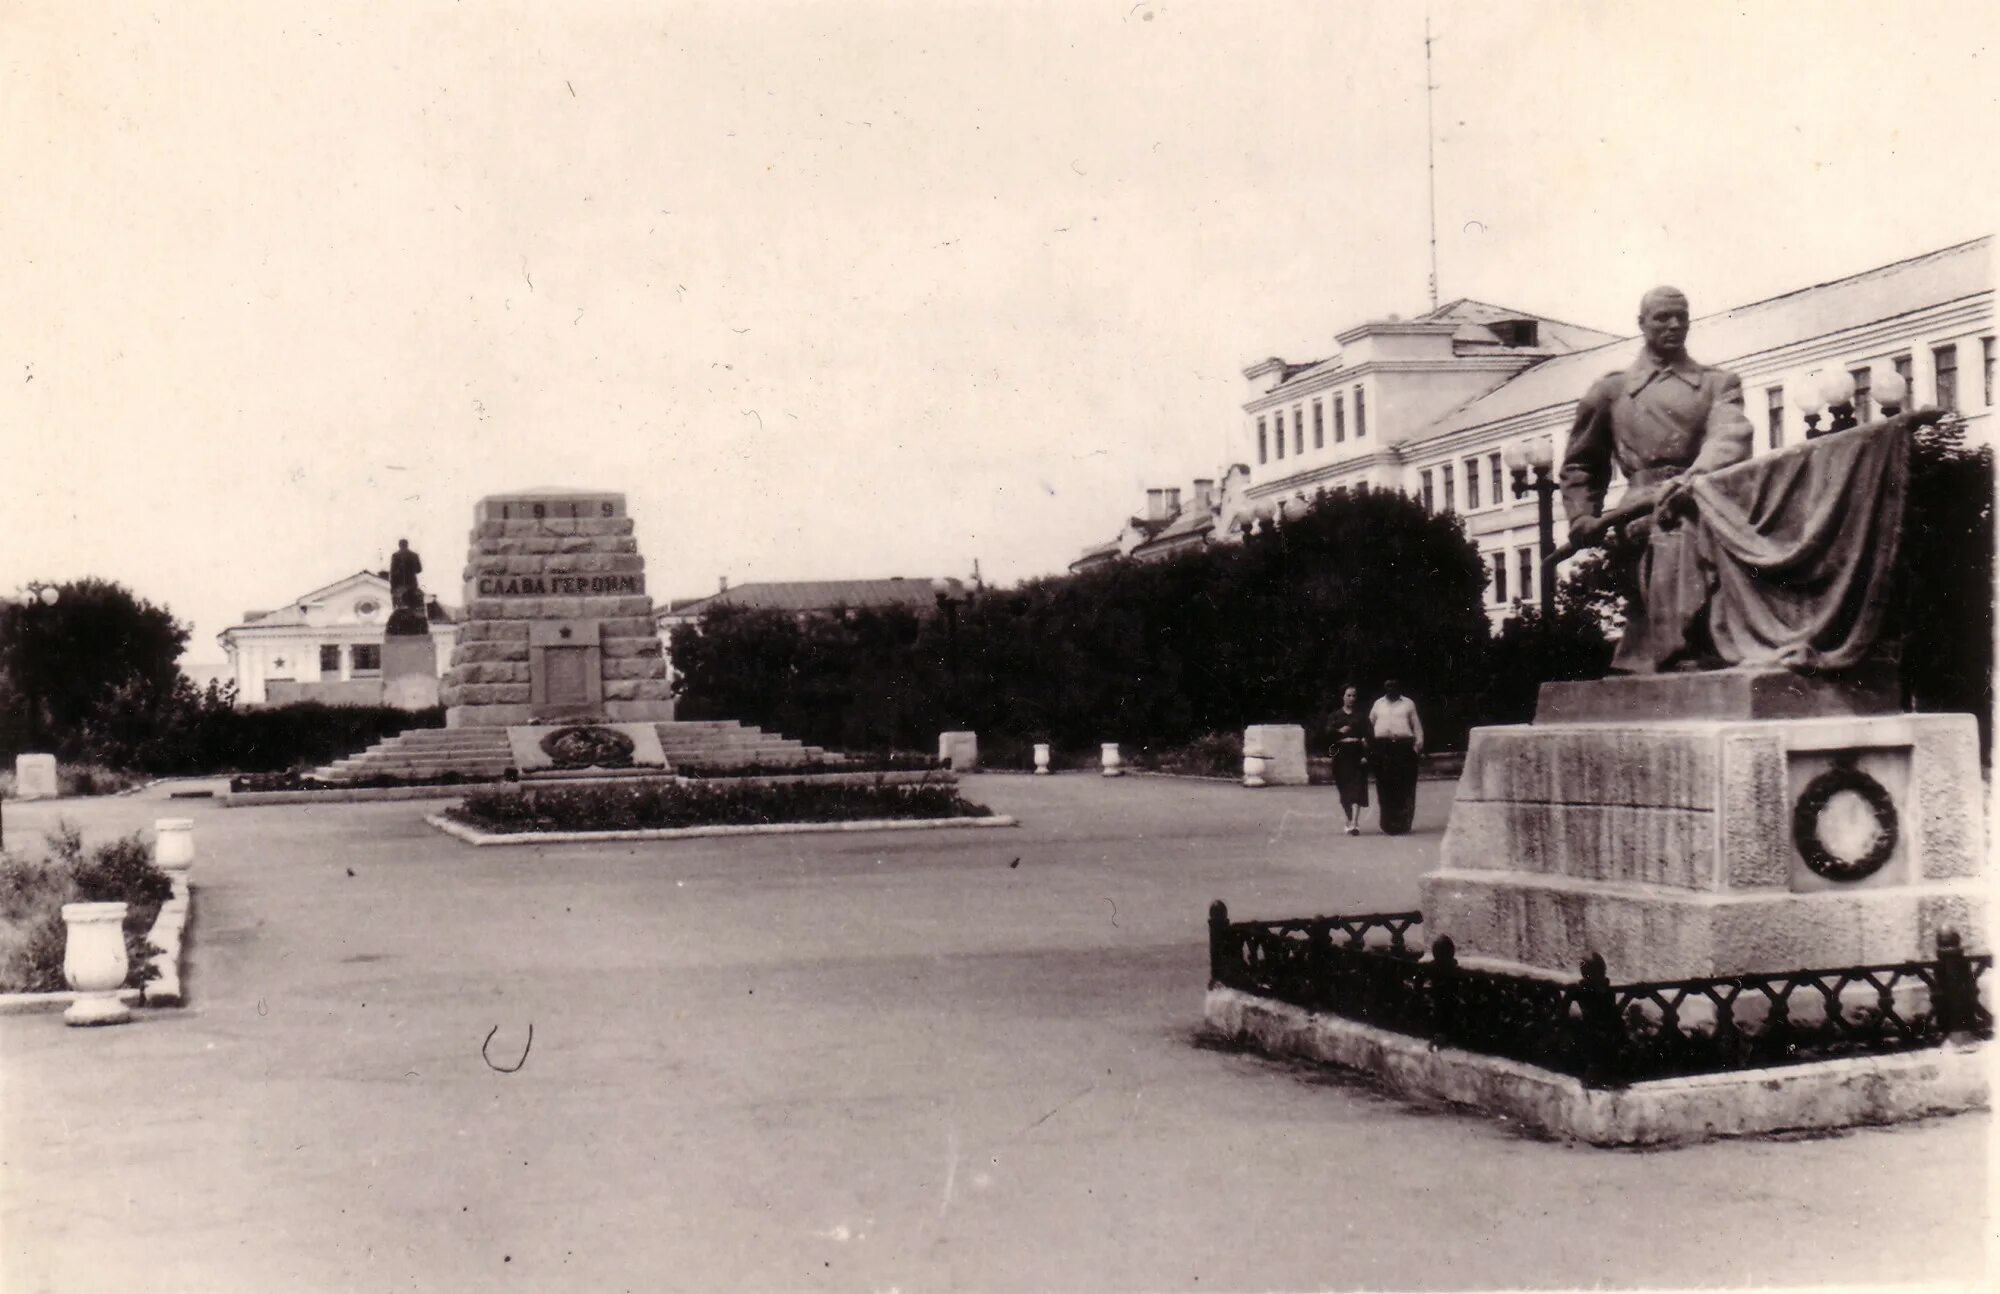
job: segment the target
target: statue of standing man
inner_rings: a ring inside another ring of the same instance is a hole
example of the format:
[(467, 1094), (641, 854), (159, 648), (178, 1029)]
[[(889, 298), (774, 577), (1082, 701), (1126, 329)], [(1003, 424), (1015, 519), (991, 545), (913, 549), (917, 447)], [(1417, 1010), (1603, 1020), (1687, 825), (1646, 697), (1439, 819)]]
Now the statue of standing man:
[(1611, 523), (1602, 510), (1614, 463), (1629, 483), (1618, 515), (1639, 515), (1626, 526), (1628, 535), (1645, 543), (1638, 571), (1638, 587), (1612, 667), (1618, 672), (1643, 673), (1711, 668), (1720, 664), (1706, 627), (1711, 582), (1700, 564), (1693, 527), (1679, 523), (1690, 478), (1748, 460), (1754, 432), (1744, 412), (1740, 378), (1735, 373), (1702, 365), (1686, 354), (1689, 302), (1677, 288), (1657, 287), (1643, 296), (1638, 319), (1644, 343), (1635, 364), (1600, 378), (1581, 399), (1560, 470), (1571, 543), (1580, 549), (1598, 543)]
[(389, 572), (390, 594), (392, 611), (388, 627), (390, 633), (428, 633), (428, 619), (425, 609), (425, 599), (417, 580), (422, 567), (419, 554), (410, 548), (407, 539), (399, 539), (397, 551), (391, 556)]

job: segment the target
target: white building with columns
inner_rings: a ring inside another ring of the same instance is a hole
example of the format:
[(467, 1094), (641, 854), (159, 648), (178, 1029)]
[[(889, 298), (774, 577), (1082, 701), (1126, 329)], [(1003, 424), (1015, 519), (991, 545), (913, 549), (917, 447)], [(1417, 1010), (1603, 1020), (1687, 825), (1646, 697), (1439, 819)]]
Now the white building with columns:
[[(228, 676), (237, 684), (240, 705), (278, 704), (309, 700), (338, 704), (384, 704), (381, 648), (391, 607), (388, 579), (379, 572), (361, 571), (309, 592), (273, 610), (245, 612), (241, 621), (217, 635), (228, 661)], [(456, 611), (430, 599), (429, 630), (436, 652), (438, 676), (447, 671), (459, 629)]]
[[(1640, 341), (1477, 302), (1459, 301), (1414, 320), (1364, 323), (1338, 334), (1336, 355), (1304, 364), (1264, 358), (1243, 370), (1248, 386), (1225, 488), (1213, 493), (1212, 541), (1234, 540), (1260, 517), (1280, 518), (1324, 490), (1361, 485), (1402, 490), (1433, 509), (1457, 514), (1486, 561), (1488, 611), (1497, 623), (1519, 602), (1540, 598), (1538, 511), (1533, 493), (1516, 500), (1507, 458), (1538, 442), (1558, 461), (1580, 398), (1596, 378), (1634, 362)], [(1760, 454), (1804, 439), (1806, 411), (1825, 376), (1837, 372), (1852, 376), (1862, 419), (1880, 415), (1872, 390), (1893, 370), (1908, 380), (1908, 407), (1942, 403), (1966, 417), (1970, 442), (1994, 444), (1995, 336), (1991, 237), (1984, 237), (1781, 295), (1694, 317), (1687, 349), (1698, 361), (1738, 373)], [(1566, 531), (1558, 499), (1555, 541)]]

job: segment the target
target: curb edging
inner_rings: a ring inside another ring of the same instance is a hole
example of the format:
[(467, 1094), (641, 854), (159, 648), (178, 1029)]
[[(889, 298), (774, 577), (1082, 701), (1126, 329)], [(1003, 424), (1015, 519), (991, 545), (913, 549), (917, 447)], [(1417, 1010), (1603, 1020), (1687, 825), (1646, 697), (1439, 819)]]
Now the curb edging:
[(1006, 815), (972, 818), (862, 820), (814, 823), (717, 825), (692, 828), (591, 831), (488, 833), (436, 814), (425, 818), (426, 823), (472, 846), (491, 846), (675, 840), (695, 838), (805, 834), (863, 831), (908, 831), (966, 827), (999, 828), (1019, 826), (1017, 819)]

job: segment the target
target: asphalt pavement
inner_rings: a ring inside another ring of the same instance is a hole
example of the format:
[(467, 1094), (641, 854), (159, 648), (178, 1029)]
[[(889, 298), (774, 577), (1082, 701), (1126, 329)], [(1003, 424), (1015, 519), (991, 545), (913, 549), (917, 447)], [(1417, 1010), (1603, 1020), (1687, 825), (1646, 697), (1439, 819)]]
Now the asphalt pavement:
[(969, 777), (968, 794), (1022, 820), (1021, 828), (475, 850), (423, 824), (435, 802), (234, 809), (161, 795), (5, 806), (8, 839), (32, 837), (66, 815), (99, 840), (172, 815), (197, 820), (187, 1008), (147, 1012), (126, 1028), (71, 1031), (55, 1016), (0, 1017), (0, 1289), (14, 1290), (1282, 1290), (1838, 1284), (1979, 1280), (1984, 1269), (1986, 1115), (1816, 1138), (1743, 1141), (1648, 1153), (1605, 1151), (1533, 1139), (1485, 1118), (1398, 1104), (1354, 1080), (1203, 1045), (1206, 905), (1219, 896), (1239, 918), (1414, 906), (1417, 876), (1434, 863), (1452, 785), (1424, 783), (1414, 835), (1345, 837), (1333, 792), (1127, 776)]

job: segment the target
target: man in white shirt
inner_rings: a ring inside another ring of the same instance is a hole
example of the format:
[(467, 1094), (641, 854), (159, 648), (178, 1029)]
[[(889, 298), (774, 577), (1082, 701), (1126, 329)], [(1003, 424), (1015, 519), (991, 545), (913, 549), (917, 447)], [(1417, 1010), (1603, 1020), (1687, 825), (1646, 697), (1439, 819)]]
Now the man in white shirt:
[(1384, 834), (1399, 835), (1409, 830), (1413, 818), (1419, 756), (1424, 752), (1422, 726), (1414, 701), (1401, 693), (1399, 679), (1385, 679), (1384, 694), (1372, 706), (1368, 715), (1373, 736), (1373, 757), (1380, 807), (1380, 821)]

